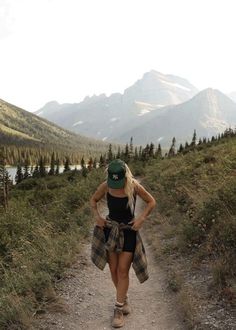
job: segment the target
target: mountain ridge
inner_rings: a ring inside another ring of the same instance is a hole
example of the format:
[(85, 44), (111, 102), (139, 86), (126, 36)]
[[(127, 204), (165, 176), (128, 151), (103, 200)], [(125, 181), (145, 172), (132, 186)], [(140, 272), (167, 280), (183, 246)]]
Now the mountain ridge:
[(189, 99), (197, 93), (198, 89), (191, 84), (186, 79), (172, 75), (166, 75), (154, 70), (145, 73), (142, 78), (138, 80), (131, 86), (125, 89), (123, 94), (119, 93), (113, 93), (108, 98), (105, 94), (95, 95), (91, 97), (85, 97), (83, 101), (79, 103), (69, 104), (62, 104), (59, 109), (53, 113), (47, 109), (47, 106), (40, 109), (35, 113), (67, 129), (84, 135), (93, 137), (98, 139), (119, 142), (116, 138), (122, 134), (126, 128), (126, 130), (139, 126), (140, 122), (145, 122), (147, 113), (154, 111), (159, 111), (164, 106), (172, 104), (178, 104)]
[[(162, 112), (153, 116), (146, 115), (150, 117), (142, 126), (142, 136), (140, 136), (141, 126), (129, 131), (117, 138), (122, 141), (127, 139), (130, 135), (139, 143), (144, 140), (147, 144), (151, 141), (154, 143), (161, 142), (170, 145), (172, 138), (175, 137), (177, 141), (183, 143), (192, 138), (194, 128), (197, 132), (198, 137), (210, 137), (222, 132), (227, 128), (236, 123), (236, 104), (227, 96), (218, 90), (210, 88), (207, 88), (196, 95), (191, 99), (181, 104), (166, 107), (162, 109)], [(168, 126), (168, 132), (166, 129)]]
[(28, 147), (33, 148), (37, 150), (42, 148), (49, 151), (56, 150), (60, 151), (61, 154), (65, 155), (69, 153), (81, 156), (91, 154), (97, 154), (107, 150), (107, 144), (91, 138), (84, 137), (61, 127), (49, 121), (34, 114), (9, 103), (3, 100), (0, 100), (0, 135), (1, 139), (0, 144), (3, 146), (19, 146), (27, 148)]

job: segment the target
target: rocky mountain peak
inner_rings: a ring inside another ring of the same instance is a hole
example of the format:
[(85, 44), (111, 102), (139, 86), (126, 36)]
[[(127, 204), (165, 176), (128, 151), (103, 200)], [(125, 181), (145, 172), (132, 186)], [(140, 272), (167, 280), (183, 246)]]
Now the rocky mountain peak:
[(127, 104), (131, 103), (135, 101), (141, 102), (145, 102), (153, 105), (162, 106), (173, 104), (178, 104), (183, 102), (189, 99), (195, 95), (198, 91), (196, 87), (189, 83), (187, 80), (177, 76), (171, 75), (167, 75), (154, 70), (145, 73), (142, 78), (138, 80), (131, 86), (124, 91), (124, 103)]
[(200, 101), (201, 99), (201, 102), (219, 103), (228, 104), (232, 104), (233, 106), (234, 102), (229, 97), (217, 89), (210, 88), (206, 88), (197, 94), (193, 99), (193, 101), (199, 100)]

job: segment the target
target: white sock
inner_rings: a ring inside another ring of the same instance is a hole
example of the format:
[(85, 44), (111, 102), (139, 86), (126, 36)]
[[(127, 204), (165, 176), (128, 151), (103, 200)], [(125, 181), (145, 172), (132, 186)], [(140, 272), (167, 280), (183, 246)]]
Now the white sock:
[(124, 303), (119, 303), (121, 302), (116, 301), (115, 306), (117, 308), (121, 310), (122, 310), (122, 309), (124, 305)]

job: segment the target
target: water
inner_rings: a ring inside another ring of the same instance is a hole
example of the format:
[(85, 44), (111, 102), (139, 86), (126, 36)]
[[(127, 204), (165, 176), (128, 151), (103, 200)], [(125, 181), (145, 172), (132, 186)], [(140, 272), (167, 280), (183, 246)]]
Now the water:
[[(15, 178), (17, 167), (13, 166), (7, 166), (6, 168), (10, 176), (10, 179), (14, 181), (12, 182), (15, 183)], [(81, 165), (70, 165), (71, 170), (72, 170), (76, 168), (79, 170), (80, 168), (81, 170)], [(59, 166), (59, 173), (62, 173), (64, 170), (64, 165), (60, 165), (62, 166)], [(46, 166), (46, 170), (49, 171), (50, 167), (51, 166)], [(23, 169), (22, 167), (22, 170), (24, 173)], [(29, 169), (30, 171), (30, 166)]]

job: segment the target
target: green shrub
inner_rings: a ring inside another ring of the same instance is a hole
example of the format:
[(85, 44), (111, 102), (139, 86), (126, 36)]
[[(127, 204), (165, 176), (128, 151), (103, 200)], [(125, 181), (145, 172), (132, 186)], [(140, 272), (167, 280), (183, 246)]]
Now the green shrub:
[(101, 170), (89, 172), (86, 178), (76, 174), (73, 181), (67, 179), (65, 174), (54, 177), (47, 177), (30, 181), (26, 180), (13, 188), (7, 213), (0, 211), (0, 329), (6, 330), (21, 329), (26, 329), (30, 327), (30, 320), (33, 313), (38, 310), (43, 309), (46, 302), (55, 298), (53, 286), (56, 280), (62, 278), (65, 270), (75, 260), (76, 254), (79, 250), (81, 240), (88, 235), (92, 220), (90, 208), (88, 204), (89, 198), (101, 181)]
[(16, 189), (25, 190), (30, 190), (34, 188), (38, 185), (38, 180), (34, 178), (30, 178), (23, 180), (23, 181), (16, 185)]

